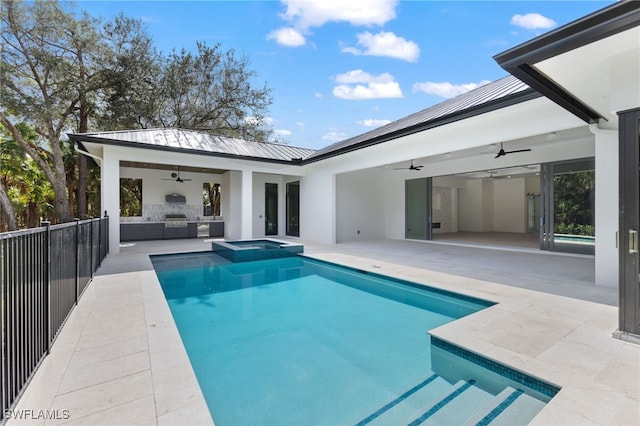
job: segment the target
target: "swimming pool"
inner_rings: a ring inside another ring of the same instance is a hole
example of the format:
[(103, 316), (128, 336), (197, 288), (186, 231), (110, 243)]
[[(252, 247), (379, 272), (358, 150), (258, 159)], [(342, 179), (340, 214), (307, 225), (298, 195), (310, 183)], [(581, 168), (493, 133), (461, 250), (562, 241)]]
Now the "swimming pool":
[(492, 421), (525, 425), (559, 389), (428, 335), (428, 330), (487, 307), (492, 303), (379, 276), (299, 257), (240, 263), (233, 263), (214, 254), (172, 256), (154, 256), (152, 260), (168, 303), (213, 418), (217, 425), (256, 424), (276, 425), (419, 424), (432, 422), (488, 424)]

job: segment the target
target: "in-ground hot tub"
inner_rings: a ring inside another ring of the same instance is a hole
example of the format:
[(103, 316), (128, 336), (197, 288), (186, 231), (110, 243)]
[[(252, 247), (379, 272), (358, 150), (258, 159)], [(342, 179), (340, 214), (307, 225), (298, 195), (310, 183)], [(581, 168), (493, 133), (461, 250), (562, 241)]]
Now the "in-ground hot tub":
[(271, 259), (295, 256), (303, 252), (303, 245), (295, 243), (283, 242), (267, 239), (260, 239), (258, 240), (249, 240), (218, 242), (219, 241), (212, 242), (212, 251), (216, 254), (221, 256), (233, 262), (242, 262)]

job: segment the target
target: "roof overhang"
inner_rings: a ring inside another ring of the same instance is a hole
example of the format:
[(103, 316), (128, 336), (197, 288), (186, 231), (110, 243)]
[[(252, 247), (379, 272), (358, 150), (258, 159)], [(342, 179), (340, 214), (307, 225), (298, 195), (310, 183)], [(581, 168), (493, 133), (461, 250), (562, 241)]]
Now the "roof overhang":
[(231, 159), (288, 165), (301, 165), (301, 158), (293, 158), (286, 160), (259, 157), (248, 155), (242, 155), (218, 152), (212, 152), (180, 147), (153, 145), (123, 140), (113, 139), (85, 134), (72, 134), (68, 134), (69, 139), (78, 145), (79, 149), (94, 155), (96, 150), (90, 148), (94, 145), (96, 146), (105, 145), (120, 146), (128, 148), (172, 152)]
[(463, 120), (494, 111), (541, 97), (539, 93), (529, 88), (526, 90), (483, 103), (479, 105), (455, 112), (435, 119), (420, 123), (374, 137), (369, 138), (357, 143), (349, 145), (310, 157), (302, 160), (302, 164), (308, 164), (372, 146), (411, 135), (417, 133)]
[(595, 123), (604, 119), (614, 124), (617, 120), (615, 112), (640, 106), (640, 1), (621, 1), (594, 13), (497, 55), (493, 57), (504, 69), (587, 123)]

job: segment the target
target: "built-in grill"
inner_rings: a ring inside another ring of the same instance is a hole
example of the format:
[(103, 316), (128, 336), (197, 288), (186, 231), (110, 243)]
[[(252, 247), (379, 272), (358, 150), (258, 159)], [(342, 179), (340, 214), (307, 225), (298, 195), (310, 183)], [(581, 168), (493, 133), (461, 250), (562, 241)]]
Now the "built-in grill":
[(166, 214), (165, 217), (165, 228), (183, 227), (187, 227), (187, 220), (186, 215), (182, 214)]

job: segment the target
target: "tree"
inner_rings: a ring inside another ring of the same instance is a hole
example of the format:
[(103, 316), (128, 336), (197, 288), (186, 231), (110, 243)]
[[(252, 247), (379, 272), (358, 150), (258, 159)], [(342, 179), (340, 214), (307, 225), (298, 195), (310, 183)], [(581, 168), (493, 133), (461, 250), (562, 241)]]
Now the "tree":
[[(73, 114), (82, 100), (85, 84), (75, 78), (81, 68), (83, 51), (75, 50), (80, 46), (87, 49), (95, 43), (97, 39), (88, 18), (77, 20), (72, 14), (65, 12), (57, 2), (36, 2), (29, 4), (6, 0), (2, 5), (3, 45), (0, 77), (2, 81), (0, 93), (3, 101), (0, 111), (0, 121), (12, 136), (41, 169), (51, 184), (55, 195), (55, 209), (58, 221), (67, 222), (72, 220), (72, 210), (69, 202), (62, 148), (60, 142), (62, 133), (69, 128)], [(39, 137), (33, 140), (24, 138), (15, 123), (29, 122)], [(48, 146), (48, 151), (40, 150), (42, 146)]]
[[(77, 14), (66, 10), (56, 1), (17, 2), (9, 0), (0, 4), (3, 45), (0, 68), (0, 123), (42, 171), (52, 186), (55, 197), (55, 211), (59, 222), (70, 221), (74, 215), (73, 203), (78, 217), (84, 217), (87, 211), (87, 172), (86, 159), (60, 141), (63, 133), (140, 128), (158, 126), (205, 130), (214, 133), (267, 142), (271, 132), (264, 119), (268, 107), (272, 101), (269, 87), (254, 88), (252, 81), (256, 75), (245, 56), (236, 57), (234, 50), (222, 52), (219, 44), (212, 48), (198, 42), (198, 53), (173, 53), (164, 58), (157, 54), (141, 21), (119, 16), (106, 24), (83, 13)], [(35, 130), (36, 138), (24, 138), (19, 128), (19, 123), (26, 123)], [(79, 170), (71, 172), (68, 167), (71, 154)], [(0, 193), (0, 202), (6, 203), (8, 194), (6, 189)]]
[[(50, 214), (53, 209), (52, 202), (54, 198), (50, 185), (43, 173), (25, 153), (21, 146), (7, 133), (5, 128), (0, 125), (0, 162), (2, 166), (0, 174), (0, 188), (2, 208), (3, 218), (7, 223), (0, 224), (0, 229), (14, 230), (23, 227), (34, 227), (39, 226), (41, 217)], [(24, 138), (31, 139), (36, 137), (35, 132), (22, 122), (17, 126)]]
[(166, 58), (158, 85), (158, 108), (151, 120), (163, 127), (175, 127), (198, 130), (203, 130), (223, 135), (261, 141), (266, 141), (269, 132), (265, 132), (264, 114), (272, 102), (271, 89), (265, 85), (260, 88), (253, 88), (251, 81), (257, 73), (249, 69), (249, 61), (244, 55), (237, 57), (233, 49), (222, 53), (220, 43), (211, 48), (204, 43), (198, 41), (196, 54), (183, 50), (179, 53), (173, 52)]
[(147, 128), (156, 124), (155, 114), (158, 109), (159, 100), (158, 79), (161, 73), (162, 59), (153, 46), (152, 41), (141, 21), (125, 17), (121, 14), (115, 18), (113, 22), (106, 22), (103, 31), (103, 37), (110, 49), (110, 53), (102, 58), (102, 69), (104, 85), (101, 91), (102, 107), (95, 112), (95, 124), (97, 129), (114, 130), (121, 130)]

